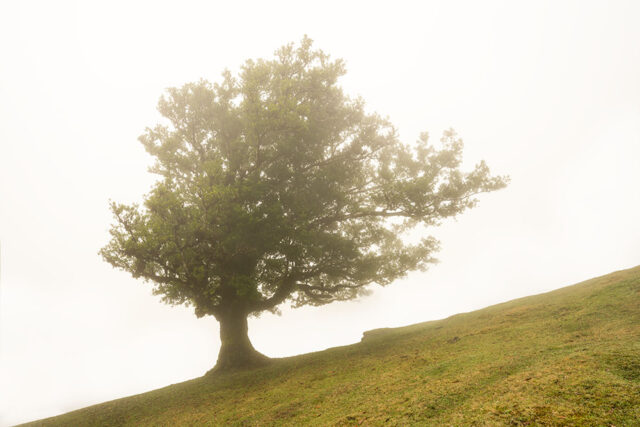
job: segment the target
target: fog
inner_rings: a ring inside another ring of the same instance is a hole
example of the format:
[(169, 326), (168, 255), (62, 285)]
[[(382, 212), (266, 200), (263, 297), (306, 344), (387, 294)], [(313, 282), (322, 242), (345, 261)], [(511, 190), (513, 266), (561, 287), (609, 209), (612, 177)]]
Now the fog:
[(160, 120), (154, 106), (165, 88), (204, 78), (216, 82), (226, 67), (235, 73), (246, 59), (270, 57), (275, 49), (308, 34), (320, 49), (346, 61), (348, 73), (340, 83), (347, 93), (364, 97), (368, 109), (389, 117), (405, 141), (414, 141), (423, 130), (436, 138), (450, 126), (464, 139), (467, 169), (483, 158), (495, 174), (511, 175), (508, 188), (481, 197), (478, 207), (439, 228), (419, 231), (441, 239), (440, 262), (423, 273), (415, 273), (356, 301), (293, 310), (284, 305), (281, 317), (267, 313), (250, 321), (250, 335), (255, 348), (271, 357), (288, 356), (356, 342), (365, 330), (424, 322), (531, 294), (543, 292), (640, 263), (640, 2), (397, 2), (323, 2), (311, 7), (298, 2), (179, 2), (6, 2), (0, 3), (0, 242), (2, 247), (0, 293), (0, 426), (25, 422), (201, 376), (214, 365), (219, 347), (217, 322), (212, 317), (197, 319), (190, 308), (165, 306), (151, 292), (151, 286), (113, 269), (96, 252), (109, 241), (109, 200), (139, 202), (155, 179), (146, 169), (151, 161), (136, 137)]

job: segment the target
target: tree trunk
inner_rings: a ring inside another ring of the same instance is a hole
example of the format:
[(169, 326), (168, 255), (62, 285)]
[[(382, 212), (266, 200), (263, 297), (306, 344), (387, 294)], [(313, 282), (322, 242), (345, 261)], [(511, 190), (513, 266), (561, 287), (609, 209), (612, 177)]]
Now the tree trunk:
[(250, 341), (248, 335), (248, 329), (247, 314), (241, 311), (233, 310), (229, 311), (216, 317), (220, 324), (220, 332), (221, 346), (218, 357), (217, 363), (209, 373), (245, 369), (265, 365), (271, 359), (255, 350)]

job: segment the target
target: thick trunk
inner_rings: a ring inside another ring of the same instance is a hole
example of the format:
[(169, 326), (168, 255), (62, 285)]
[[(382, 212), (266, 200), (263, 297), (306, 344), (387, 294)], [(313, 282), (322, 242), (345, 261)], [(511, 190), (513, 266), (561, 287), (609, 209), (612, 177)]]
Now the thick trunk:
[(214, 372), (244, 369), (264, 365), (271, 359), (255, 350), (250, 341), (248, 335), (248, 329), (247, 314), (241, 311), (230, 310), (229, 312), (216, 316), (220, 324), (220, 333), (221, 345), (216, 366), (209, 372)]

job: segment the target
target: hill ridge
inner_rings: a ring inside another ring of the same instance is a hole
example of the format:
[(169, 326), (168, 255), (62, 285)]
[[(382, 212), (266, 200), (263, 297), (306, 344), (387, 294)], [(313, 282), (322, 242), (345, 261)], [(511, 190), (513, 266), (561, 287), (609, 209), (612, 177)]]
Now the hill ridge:
[(141, 394), (114, 400), (26, 425), (161, 425), (165, 424), (250, 425), (408, 425), (501, 425), (632, 425), (640, 416), (640, 270), (639, 266), (601, 276), (558, 289), (492, 305), (479, 310), (456, 314), (443, 319), (394, 328), (383, 328), (366, 331), (361, 342), (277, 360), (269, 367), (212, 378), (202, 377)]

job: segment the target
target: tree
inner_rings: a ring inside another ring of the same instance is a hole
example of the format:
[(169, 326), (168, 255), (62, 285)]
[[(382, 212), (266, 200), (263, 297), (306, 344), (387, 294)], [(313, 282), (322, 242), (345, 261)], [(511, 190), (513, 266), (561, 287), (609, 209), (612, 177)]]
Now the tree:
[(418, 225), (437, 226), (443, 218), (453, 217), (476, 205), (475, 195), (505, 187), (507, 178), (491, 176), (484, 161), (467, 173), (460, 170), (463, 141), (451, 130), (444, 132), (439, 149), (430, 143), (425, 132), (413, 146), (401, 143), (390, 121), (365, 111), (363, 101), (347, 97), (336, 82), (346, 72), (342, 60), (333, 60), (320, 50), (313, 50), (311, 40), (305, 37), (299, 46), (284, 45), (271, 60), (247, 61), (236, 78), (227, 70), (218, 85), (203, 80), (167, 90), (157, 107), (168, 122), (146, 130), (139, 140), (156, 161), (149, 171), (160, 176), (141, 206), (110, 203), (115, 221), (111, 228), (111, 241), (99, 252), (108, 263), (154, 284), (154, 293), (162, 296), (165, 303), (193, 305), (197, 316), (213, 315), (220, 323), (221, 346), (216, 371), (262, 364), (268, 359), (254, 349), (247, 335), (247, 317), (266, 310), (277, 311), (278, 306), (289, 299), (293, 306), (320, 305), (362, 296), (371, 284), (387, 285), (412, 270), (423, 269), (432, 261), (439, 242), (429, 236), (416, 245), (403, 242), (402, 234)]

